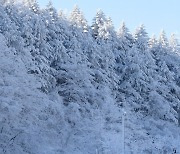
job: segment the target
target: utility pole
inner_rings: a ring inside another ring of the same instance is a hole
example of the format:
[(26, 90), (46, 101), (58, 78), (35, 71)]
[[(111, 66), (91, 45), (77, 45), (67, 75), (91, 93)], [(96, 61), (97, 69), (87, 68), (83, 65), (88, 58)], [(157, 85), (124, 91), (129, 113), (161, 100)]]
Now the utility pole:
[(122, 154), (125, 154), (125, 121), (126, 113), (123, 105), (122, 114)]
[(177, 111), (178, 113), (178, 125), (180, 128), (180, 107), (179, 106)]

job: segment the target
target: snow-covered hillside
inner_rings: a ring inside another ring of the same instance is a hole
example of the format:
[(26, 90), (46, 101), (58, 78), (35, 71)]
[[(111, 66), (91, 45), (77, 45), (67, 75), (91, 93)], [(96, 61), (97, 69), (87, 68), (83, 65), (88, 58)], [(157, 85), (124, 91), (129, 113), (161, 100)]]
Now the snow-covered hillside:
[(0, 1), (0, 114), (0, 154), (119, 154), (163, 154), (180, 153), (180, 51), (177, 40), (173, 34), (169, 41), (163, 30), (157, 40), (156, 37), (149, 38), (143, 25), (140, 25), (132, 35), (123, 22), (118, 31), (114, 30), (111, 19), (106, 17), (100, 9), (93, 20), (93, 24), (89, 26), (80, 9), (76, 6), (68, 17), (62, 11), (58, 14), (50, 2), (45, 9), (40, 9), (36, 1), (25, 1), (17, 4), (15, 0), (10, 2)]

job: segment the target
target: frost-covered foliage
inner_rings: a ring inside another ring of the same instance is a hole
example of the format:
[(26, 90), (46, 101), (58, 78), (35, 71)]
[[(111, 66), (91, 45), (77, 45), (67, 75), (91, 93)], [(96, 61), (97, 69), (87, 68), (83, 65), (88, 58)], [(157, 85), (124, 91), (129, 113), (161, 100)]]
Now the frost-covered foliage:
[(113, 24), (110, 18), (106, 17), (102, 10), (99, 10), (94, 18), (91, 26), (88, 25), (81, 10), (76, 5), (69, 17), (62, 12), (58, 13), (50, 2), (45, 9), (41, 9), (35, 0), (25, 0), (17, 2), (14, 0), (5, 0), (0, 2), (0, 120), (0, 153), (9, 154), (119, 154), (123, 152), (137, 154), (164, 153), (180, 153), (180, 67), (180, 51), (178, 41), (173, 34), (168, 42), (168, 40), (163, 30), (157, 40), (155, 36), (149, 39), (148, 35), (143, 25), (139, 26), (133, 35), (129, 31), (124, 22), (116, 33), (114, 29)]

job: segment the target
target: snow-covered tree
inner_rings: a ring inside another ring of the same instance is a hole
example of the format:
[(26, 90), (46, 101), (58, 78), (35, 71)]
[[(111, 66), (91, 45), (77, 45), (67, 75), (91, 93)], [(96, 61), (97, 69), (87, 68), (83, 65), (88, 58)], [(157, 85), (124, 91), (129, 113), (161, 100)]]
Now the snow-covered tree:
[(115, 39), (116, 35), (115, 36), (114, 26), (113, 26), (111, 18), (107, 18), (103, 25), (99, 27), (99, 36), (98, 34), (99, 38), (100, 39), (101, 39), (107, 42), (109, 42), (114, 43), (111, 41), (115, 41), (112, 39)]
[(123, 23), (121, 24), (119, 30), (117, 31), (117, 35), (120, 41), (119, 48), (120, 50), (124, 50), (126, 51), (130, 48), (132, 47), (133, 43), (134, 42), (133, 37), (129, 31), (130, 30), (126, 27), (125, 22), (121, 22)]
[(169, 42), (171, 50), (176, 53), (179, 53), (180, 52), (179, 48), (179, 44), (178, 39), (177, 39), (175, 34), (173, 34), (175, 33), (171, 34)]
[(11, 4), (7, 4), (7, 5), (4, 6), (6, 7), (2, 7), (0, 4), (1, 19), (0, 24), (0, 31), (6, 38), (8, 42), (8, 46), (11, 47), (9, 46), (13, 47), (18, 50), (22, 50), (22, 47), (23, 41), (18, 30), (18, 25), (16, 25), (16, 24), (12, 19), (10, 14), (9, 13), (10, 10), (8, 9)]
[(52, 21), (54, 21), (58, 20), (58, 14), (56, 10), (53, 6), (52, 2), (50, 0), (46, 8), (47, 13), (48, 12), (52, 19)]
[(143, 51), (145, 51), (148, 47), (148, 41), (149, 39), (146, 31), (144, 25), (140, 25), (135, 31), (134, 36), (134, 41), (136, 42), (134, 42), (137, 48)]
[(38, 2), (35, 0), (23, 0), (24, 5), (26, 6), (32, 11), (36, 14), (39, 14), (40, 12), (40, 10)]
[(77, 5), (75, 5), (70, 15), (69, 19), (72, 25), (81, 29), (83, 29), (83, 32), (86, 32), (84, 33), (88, 32), (88, 28), (89, 30), (88, 25), (86, 19), (84, 17), (83, 13), (82, 13)]
[(148, 44), (150, 48), (152, 48), (157, 47), (158, 43), (157, 39), (155, 35), (153, 35), (149, 40)]
[(100, 27), (101, 29), (104, 25), (107, 19), (106, 19), (105, 15), (102, 10), (98, 10), (95, 17), (93, 18), (93, 22), (91, 27), (92, 29), (92, 34), (93, 38), (97, 39), (99, 37), (99, 33)]
[(149, 39), (148, 46), (149, 46), (149, 50), (155, 55), (157, 55), (157, 54), (159, 47), (158, 41), (155, 35), (154, 35)]
[(161, 50), (169, 49), (167, 48), (169, 48), (169, 44), (168, 40), (166, 36), (166, 34), (164, 30), (163, 29), (160, 33), (158, 43), (159, 41), (159, 47), (164, 49)]

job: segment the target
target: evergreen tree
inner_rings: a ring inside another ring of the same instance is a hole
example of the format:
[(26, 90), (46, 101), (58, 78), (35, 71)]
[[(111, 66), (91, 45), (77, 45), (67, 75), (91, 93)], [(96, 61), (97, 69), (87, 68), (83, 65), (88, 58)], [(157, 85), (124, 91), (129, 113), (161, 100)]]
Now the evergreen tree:
[(175, 34), (171, 34), (169, 42), (171, 50), (176, 53), (179, 53), (180, 49), (179, 51), (179, 46), (178, 39), (177, 39)]
[(159, 45), (160, 51), (162, 49), (163, 50), (167, 50), (169, 48), (169, 44), (168, 40), (166, 36), (166, 34), (164, 30), (163, 29), (160, 33), (158, 43), (159, 41)]
[(134, 35), (134, 39), (136, 47), (141, 50), (143, 51), (147, 50), (148, 44), (148, 39), (149, 39), (146, 31), (144, 25), (140, 25), (136, 30)]
[(150, 49), (155, 48), (158, 46), (158, 42), (155, 35), (154, 35), (149, 39), (148, 46), (149, 44), (149, 48), (152, 48)]
[(52, 21), (57, 21), (58, 19), (58, 14), (56, 10), (53, 6), (52, 2), (50, 0), (46, 8), (46, 10), (49, 14), (51, 17)]
[[(18, 50), (22, 50), (21, 45), (22, 44), (23, 44), (22, 38), (21, 38), (19, 34), (17, 25), (11, 20), (10, 15), (8, 15), (6, 11), (7, 11), (7, 6), (4, 7), (0, 5), (1, 18), (0, 25), (0, 31), (6, 38), (8, 42), (7, 44), (10, 48), (10, 46), (13, 47)], [(12, 4), (7, 4), (10, 5)]]
[(99, 27), (99, 35), (98, 33), (99, 38), (97, 39), (101, 40), (101, 39), (105, 41), (112, 41), (115, 36), (114, 28), (112, 22), (111, 18), (107, 18), (103, 25)]
[(88, 32), (88, 25), (86, 19), (85, 19), (83, 14), (80, 10), (77, 5), (73, 8), (73, 9), (70, 15), (69, 19), (72, 25), (81, 29), (83, 29), (83, 32)]
[(92, 34), (93, 38), (97, 39), (99, 37), (99, 33), (100, 27), (101, 29), (104, 25), (107, 19), (106, 18), (102, 10), (98, 10), (95, 17), (93, 19), (93, 23), (91, 27), (92, 27)]
[(40, 9), (37, 1), (35, 0), (23, 0), (24, 5), (26, 6), (32, 11), (36, 14), (39, 14), (40, 13)]
[[(153, 35), (149, 40), (148, 44), (149, 48), (149, 50), (154, 54), (152, 55), (156, 56), (159, 49), (158, 41), (155, 35)], [(155, 56), (154, 58), (156, 58)]]
[(130, 48), (132, 47), (134, 41), (132, 35), (130, 33), (128, 28), (126, 27), (125, 22), (122, 22), (122, 23), (117, 33), (117, 35), (120, 41), (119, 49), (122, 50), (126, 51)]

